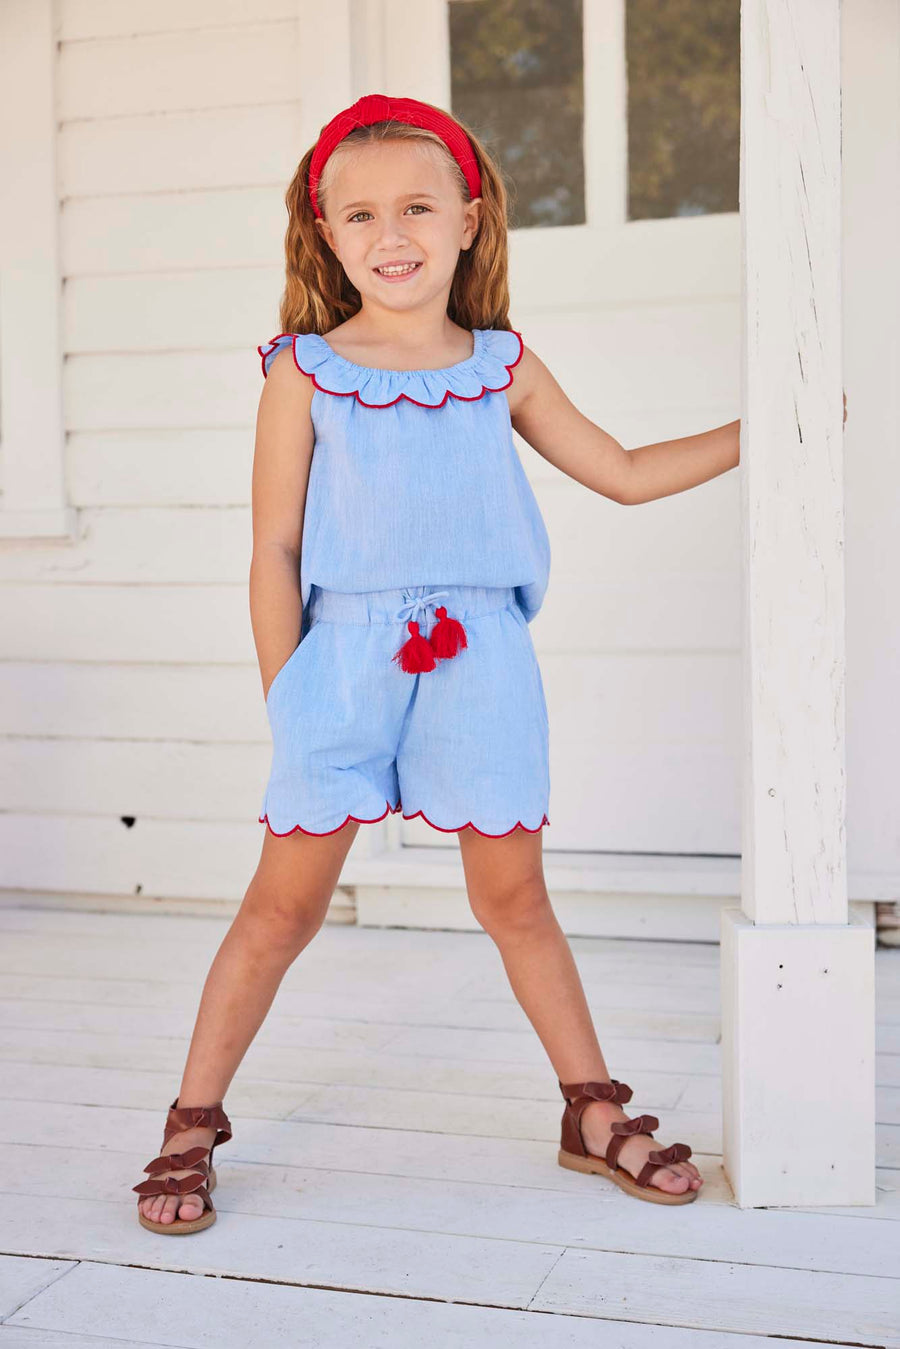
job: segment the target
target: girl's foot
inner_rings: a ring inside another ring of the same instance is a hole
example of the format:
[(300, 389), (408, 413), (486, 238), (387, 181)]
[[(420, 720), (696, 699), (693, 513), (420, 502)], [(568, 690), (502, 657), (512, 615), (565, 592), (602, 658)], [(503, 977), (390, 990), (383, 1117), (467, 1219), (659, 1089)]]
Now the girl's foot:
[[(169, 1223), (177, 1218), (187, 1221), (199, 1218), (204, 1210), (203, 1201), (193, 1193), (182, 1195), (165, 1195), (145, 1196), (138, 1201), (138, 1209), (146, 1217), (154, 1221)], [(183, 1153), (198, 1145), (208, 1149), (216, 1138), (216, 1129), (211, 1127), (198, 1127), (184, 1130), (174, 1134), (160, 1150), (160, 1155), (169, 1155), (176, 1152)], [(176, 1179), (191, 1173), (189, 1168), (166, 1173)]]
[[(584, 1108), (580, 1121), (582, 1136), (589, 1152), (602, 1158), (613, 1135), (610, 1126), (613, 1122), (630, 1119), (622, 1107), (614, 1102), (594, 1100)], [(693, 1162), (685, 1161), (658, 1167), (652, 1174), (649, 1184), (670, 1193), (682, 1193), (689, 1189), (699, 1189), (704, 1182)], [(626, 1138), (618, 1154), (617, 1164), (636, 1179), (651, 1150), (657, 1151), (663, 1149), (659, 1141), (646, 1135), (636, 1134)]]

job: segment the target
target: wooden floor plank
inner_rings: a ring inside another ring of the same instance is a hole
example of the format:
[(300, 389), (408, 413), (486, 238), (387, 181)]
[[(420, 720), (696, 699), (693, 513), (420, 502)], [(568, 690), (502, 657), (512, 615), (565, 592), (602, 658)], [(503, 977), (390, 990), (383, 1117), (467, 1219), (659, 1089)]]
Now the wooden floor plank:
[(226, 1275), (385, 1294), (525, 1308), (559, 1256), (559, 1249), (548, 1244), (498, 1240), (357, 1224), (341, 1224), (242, 1214), (214, 1224), (187, 1248), (186, 1241), (145, 1231), (136, 1221), (131, 1205), (111, 1204), (96, 1200), (68, 1201), (63, 1209), (58, 1199), (7, 1195), (0, 1210), (0, 1250), (21, 1254), (44, 1253), (55, 1258), (74, 1258), (162, 1268), (183, 1268), (187, 1258), (194, 1273)]
[(74, 1262), (49, 1259), (24, 1258), (13, 1255), (0, 1255), (0, 1321), (11, 1316), (21, 1307), (40, 1292), (74, 1267)]
[[(229, 1104), (237, 1116), (245, 1112), (264, 1118), (281, 1118), (385, 1128), (412, 1128), (434, 1132), (493, 1136), (556, 1139), (563, 1108), (562, 1096), (543, 1092), (540, 1099), (458, 1092), (452, 1093), (416, 1090), (413, 1078), (405, 1088), (384, 1087), (374, 1084), (315, 1084), (255, 1078), (247, 1071), (239, 1073), (230, 1087)], [(174, 1074), (108, 1067), (18, 1063), (8, 1073), (0, 1073), (0, 1100), (48, 1101), (154, 1109), (169, 1105)], [(665, 1112), (667, 1121), (698, 1118), (707, 1140), (710, 1121), (719, 1120), (715, 1109), (688, 1113), (672, 1104), (680, 1094), (681, 1082), (676, 1079), (661, 1083), (661, 1095), (641, 1092), (641, 1108)]]
[[(364, 1172), (515, 1185), (526, 1183), (541, 1189), (570, 1190), (581, 1185), (581, 1177), (557, 1165), (557, 1142), (427, 1133), (414, 1130), (390, 1130), (234, 1116), (237, 1132), (228, 1145), (229, 1160)], [(131, 1156), (130, 1172), (154, 1155), (162, 1134), (165, 1110), (144, 1111), (36, 1102), (14, 1102), (0, 1113), (0, 1142), (36, 1144), (49, 1147), (69, 1146), (75, 1136), (83, 1147), (98, 1152), (128, 1150)], [(705, 1160), (698, 1160), (697, 1165), (704, 1170)]]
[[(513, 1066), (501, 1063), (486, 1065), (456, 1060), (434, 1060), (424, 1056), (390, 1056), (390, 1049), (364, 1051), (304, 1047), (301, 1054), (294, 1048), (257, 1040), (250, 1048), (240, 1068), (240, 1076), (307, 1085), (338, 1085), (403, 1090), (414, 1088), (438, 1094), (496, 1095), (511, 1099), (552, 1101), (562, 1112), (562, 1101), (556, 1079), (546, 1061), (543, 1067)], [(35, 1030), (0, 1030), (0, 1063), (62, 1064), (127, 1069), (139, 1064), (146, 1072), (170, 1075), (182, 1069), (190, 1038), (144, 1036), (125, 1039), (90, 1032)], [(641, 1063), (636, 1042), (628, 1041), (630, 1075), (643, 1100), (674, 1107), (692, 1078), (686, 1070), (661, 1071)], [(618, 1042), (608, 1042), (611, 1057)], [(712, 1078), (716, 1090), (719, 1077)], [(657, 1060), (648, 1053), (651, 1064)]]
[[(225, 1148), (217, 1162), (216, 1204), (221, 1216), (243, 1214), (420, 1230), (487, 1239), (517, 1240), (588, 1249), (674, 1255), (822, 1271), (894, 1277), (899, 1234), (888, 1225), (849, 1215), (840, 1223), (827, 1214), (774, 1210), (739, 1210), (727, 1201), (727, 1185), (712, 1199), (716, 1177), (712, 1175), (703, 1191), (704, 1213), (695, 1207), (675, 1226), (668, 1210), (636, 1201), (603, 1178), (574, 1175), (574, 1184), (559, 1192), (529, 1187), (527, 1173), (519, 1186), (402, 1176), (227, 1161)], [(95, 1199), (128, 1207), (136, 1203), (129, 1189), (139, 1175), (140, 1163), (127, 1155), (90, 1152), (86, 1150), (6, 1145), (6, 1194), (58, 1197), (62, 1208), (71, 1200)], [(77, 1220), (78, 1206), (71, 1204), (72, 1221)]]
[(713, 1330), (726, 1330), (762, 1335), (829, 1338), (837, 1342), (893, 1348), (900, 1345), (900, 1324), (897, 1313), (900, 1280), (760, 1267), (719, 1262), (644, 1257), (567, 1249), (531, 1303), (532, 1309)]
[[(329, 1290), (267, 1285), (245, 1281), (197, 1279), (184, 1274), (84, 1264), (73, 1275), (67, 1295), (54, 1297), (51, 1289), (30, 1305), (31, 1325), (83, 1335), (98, 1325), (127, 1344), (138, 1331), (145, 1337), (140, 1343), (176, 1349), (208, 1349), (213, 1343), (226, 1349), (269, 1349), (302, 1343), (304, 1349), (336, 1349), (357, 1344), (364, 1349), (420, 1349), (424, 1343), (446, 1349), (469, 1349), (490, 1344), (491, 1349), (598, 1349), (598, 1344), (622, 1349), (779, 1349), (781, 1341), (741, 1335), (709, 1336), (669, 1327), (612, 1324), (562, 1315), (533, 1315), (525, 1312), (356, 1294), (351, 1296)], [(65, 1340), (40, 1342), (40, 1349), (71, 1349)], [(33, 1349), (28, 1339), (21, 1341), (21, 1349)], [(226, 1328), (213, 1337), (209, 1327)]]

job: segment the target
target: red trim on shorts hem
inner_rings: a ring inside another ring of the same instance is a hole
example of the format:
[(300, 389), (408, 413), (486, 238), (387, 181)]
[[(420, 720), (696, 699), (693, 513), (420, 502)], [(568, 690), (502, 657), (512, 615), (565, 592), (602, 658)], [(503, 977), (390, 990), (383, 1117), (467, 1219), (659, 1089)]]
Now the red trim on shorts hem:
[(470, 821), (463, 825), (448, 829), (437, 825), (426, 816), (422, 810), (411, 815), (403, 815), (403, 819), (413, 819), (419, 816), (432, 827), (442, 832), (457, 832), (465, 828), (470, 828), (485, 837), (504, 837), (511, 833), (517, 828), (521, 828), (527, 832), (536, 833), (545, 825), (550, 823), (548, 816), (544, 814), (542, 821), (535, 829), (530, 829), (520, 821), (513, 825), (511, 829), (499, 834), (492, 834), (479, 829)]
[[(270, 832), (277, 837), (285, 837), (297, 831), (310, 835), (319, 837), (329, 835), (344, 827), (348, 821), (352, 820), (359, 823), (369, 823), (380, 822), (390, 813), (396, 813), (402, 810), (402, 801), (398, 801), (397, 806), (392, 806), (386, 800), (386, 809), (380, 816), (373, 819), (362, 819), (349, 814), (341, 824), (334, 829), (326, 831), (311, 831), (298, 824), (284, 833), (279, 833), (273, 829), (268, 820), (268, 814), (258, 817), (258, 822), (265, 823)], [(413, 819), (420, 816), (427, 824), (441, 832), (458, 832), (465, 828), (470, 828), (482, 836), (496, 838), (509, 836), (517, 827), (535, 834), (545, 825), (550, 823), (546, 812), (541, 822), (535, 829), (531, 829), (519, 821), (508, 830), (500, 834), (492, 834), (480, 829), (470, 821), (463, 825), (452, 828), (445, 828), (434, 823), (421, 810), (411, 815), (402, 814), (404, 819)]]
[(315, 831), (309, 830), (298, 824), (284, 833), (280, 833), (272, 828), (267, 814), (258, 817), (258, 822), (265, 823), (270, 832), (277, 837), (285, 837), (294, 832), (302, 832), (308, 835), (319, 836), (324, 836), (332, 834), (342, 828), (351, 820), (360, 823), (370, 823), (379, 822), (385, 818), (388, 813), (395, 813), (401, 809), (400, 801), (396, 806), (392, 806), (386, 800), (386, 810), (378, 817), (371, 819), (362, 819), (348, 814), (342, 823), (331, 830), (325, 831)]
[[(427, 404), (414, 399), (402, 392), (394, 399), (382, 404), (371, 404), (361, 398), (358, 390), (342, 391), (328, 389), (319, 383), (314, 372), (305, 370), (300, 364), (297, 358), (295, 341), (290, 344), (296, 369), (312, 380), (315, 389), (333, 396), (348, 397), (356, 397), (361, 405), (368, 408), (389, 407), (404, 399), (418, 406), (428, 408), (439, 408), (445, 405), (449, 396), (462, 401), (479, 401), (486, 393), (503, 391), (513, 383), (512, 369), (521, 361), (524, 350), (523, 338), (518, 330), (496, 330), (497, 331), (509, 331), (519, 338), (519, 352), (512, 363), (501, 362), (510, 374), (504, 386), (494, 387), (483, 385), (480, 393), (473, 396), (457, 394), (448, 388), (439, 404)], [(268, 343), (257, 347), (262, 362), (263, 376), (267, 377), (265, 360), (270, 351), (264, 351), (264, 347), (269, 348), (282, 337), (290, 336), (294, 338), (298, 334), (279, 334)], [(412, 374), (431, 373), (426, 371), (395, 372), (391, 370), (391, 374), (408, 373)]]

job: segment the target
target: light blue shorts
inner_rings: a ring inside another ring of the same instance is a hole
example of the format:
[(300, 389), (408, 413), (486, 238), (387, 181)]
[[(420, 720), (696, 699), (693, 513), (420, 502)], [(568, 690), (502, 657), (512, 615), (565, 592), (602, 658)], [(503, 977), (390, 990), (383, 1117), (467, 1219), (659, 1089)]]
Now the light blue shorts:
[[(301, 641), (270, 684), (266, 704), (273, 740), (271, 769), (259, 818), (276, 835), (333, 833), (349, 821), (374, 822), (402, 809), (403, 818), (420, 817), (435, 828), (450, 833), (467, 827), (489, 836), (502, 836), (520, 827), (534, 833), (549, 822), (548, 716), (541, 674), (528, 625), (512, 587), (424, 586), (350, 593), (312, 586)], [(422, 637), (431, 637), (439, 605), (464, 626), (467, 645), (429, 670), (409, 674), (392, 657), (410, 636), (408, 620), (417, 620)]]

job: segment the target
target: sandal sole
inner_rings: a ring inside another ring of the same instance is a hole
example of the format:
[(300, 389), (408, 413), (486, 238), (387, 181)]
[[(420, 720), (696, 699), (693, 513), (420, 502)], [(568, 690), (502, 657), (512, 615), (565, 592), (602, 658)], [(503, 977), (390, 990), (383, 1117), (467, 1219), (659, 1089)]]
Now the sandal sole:
[(604, 1160), (591, 1154), (580, 1156), (560, 1149), (558, 1153), (558, 1164), (565, 1168), (584, 1173), (601, 1175), (611, 1180), (627, 1193), (636, 1198), (649, 1202), (671, 1205), (680, 1205), (693, 1202), (700, 1193), (699, 1189), (689, 1189), (679, 1194), (667, 1193), (654, 1186), (638, 1186), (636, 1180), (620, 1168), (614, 1172)]
[[(138, 1220), (141, 1226), (150, 1231), (166, 1235), (186, 1235), (203, 1230), (211, 1226), (216, 1220), (216, 1209), (208, 1209), (196, 1219), (192, 1220), (177, 1219), (173, 1222), (164, 1224), (145, 1217), (138, 1208)], [(207, 1185), (207, 1192), (211, 1193), (216, 1185), (216, 1175), (214, 1167), (210, 1172)]]

